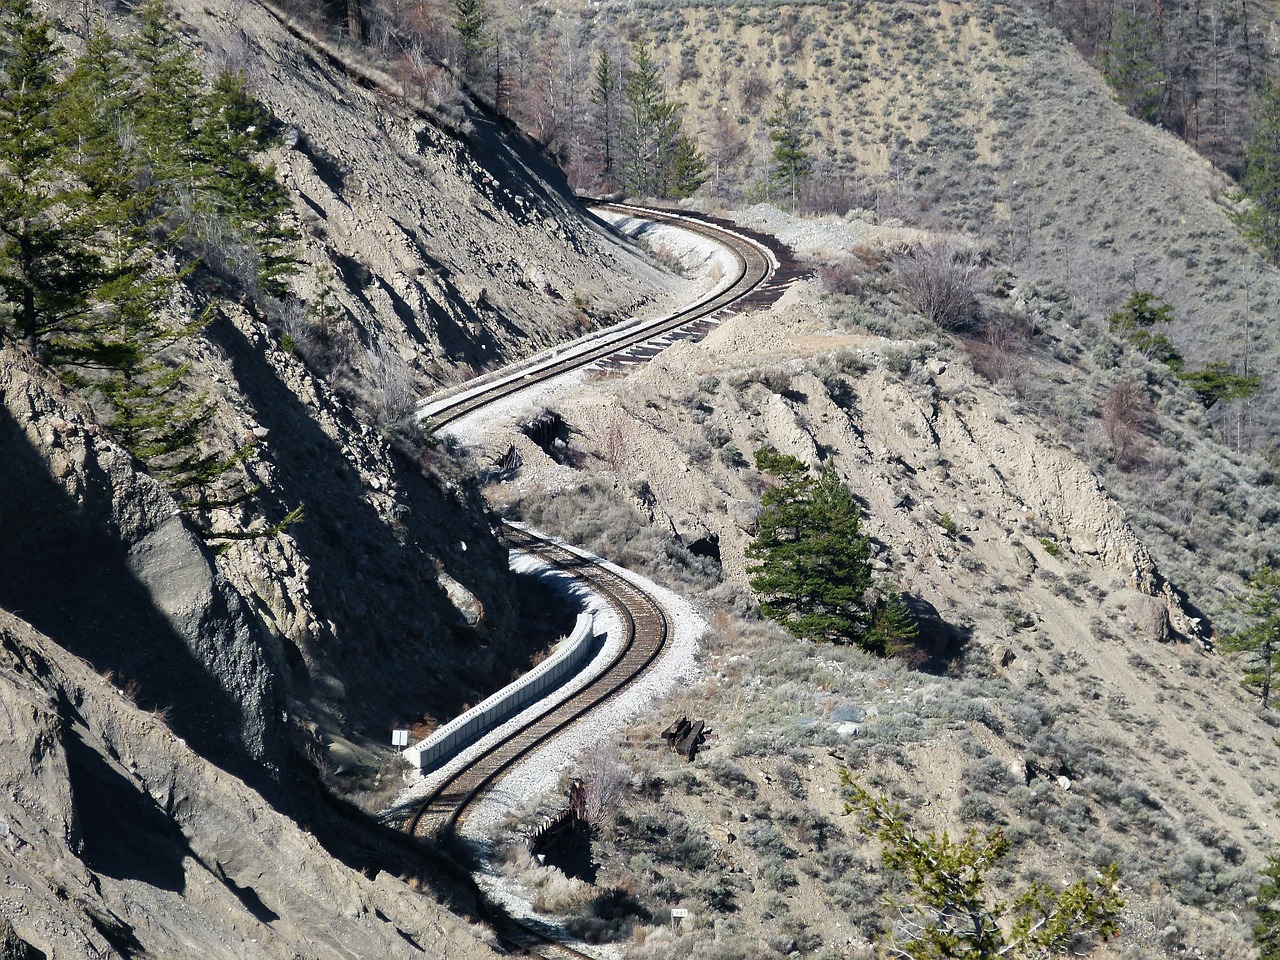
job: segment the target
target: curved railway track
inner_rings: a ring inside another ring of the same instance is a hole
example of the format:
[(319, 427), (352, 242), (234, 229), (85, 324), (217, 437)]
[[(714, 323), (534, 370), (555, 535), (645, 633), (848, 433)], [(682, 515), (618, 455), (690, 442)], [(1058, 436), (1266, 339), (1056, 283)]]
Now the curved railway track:
[(668, 637), (667, 617), (654, 599), (621, 575), (566, 547), (515, 526), (504, 524), (504, 537), (511, 546), (534, 555), (586, 582), (593, 590), (605, 598), (624, 623), (625, 637), (619, 653), (600, 675), (568, 699), (544, 712), (510, 737), (488, 749), (461, 770), (442, 781), (418, 807), (406, 828), (413, 835), (433, 834), (454, 829), (474, 800), (516, 763), (597, 706), (613, 698), (638, 678), (660, 653)]
[[(650, 596), (620, 575), (563, 546), (506, 523), (503, 535), (513, 547), (529, 552), (583, 580), (612, 606), (622, 620), (626, 634), (620, 654), (597, 678), (562, 703), (545, 711), (504, 741), (487, 750), (461, 770), (444, 780), (419, 804), (405, 826), (412, 835), (426, 835), (454, 829), (477, 798), (523, 758), (598, 705), (614, 697), (635, 680), (661, 652), (668, 630), (665, 614)], [(433, 431), (505, 396), (682, 329), (728, 307), (753, 298), (774, 297), (795, 273), (789, 250), (768, 238), (755, 236), (713, 218), (609, 202), (597, 207), (652, 221), (677, 225), (723, 245), (734, 255), (739, 271), (727, 287), (672, 315), (622, 331), (616, 336), (595, 337), (583, 350), (573, 349), (492, 381), (463, 387), (452, 402), (448, 397), (435, 403), (426, 424)]]
[[(517, 763), (598, 705), (613, 698), (633, 682), (660, 654), (669, 632), (665, 615), (655, 600), (624, 577), (566, 547), (509, 524), (504, 524), (504, 537), (514, 547), (532, 554), (584, 581), (610, 604), (620, 617), (626, 633), (620, 654), (597, 678), (562, 703), (550, 708), (439, 784), (415, 809), (405, 826), (409, 834), (425, 836), (455, 829), (476, 799)], [(596, 205), (627, 215), (680, 226), (729, 248), (739, 268), (731, 284), (678, 313), (619, 332), (618, 336), (595, 335), (584, 349), (571, 349), (485, 383), (472, 381), (451, 398), (434, 402), (427, 424), (434, 431), (492, 402), (562, 374), (678, 331), (684, 331), (729, 306), (774, 299), (796, 272), (788, 250), (769, 238), (756, 236), (717, 219), (623, 204)]]
[[(626, 350), (666, 337), (673, 339), (689, 334), (690, 328), (729, 306), (781, 293), (782, 283), (797, 274), (789, 250), (770, 238), (758, 236), (711, 217), (617, 203), (595, 203), (593, 208), (607, 210), (654, 222), (675, 225), (720, 244), (734, 256), (738, 270), (732, 284), (669, 316), (617, 330), (605, 330), (584, 338), (591, 343), (540, 359), (536, 358), (486, 383), (483, 378), (461, 385), (455, 393), (427, 403), (426, 427), (434, 432), (488, 404), (559, 375), (613, 357)], [(692, 332), (705, 333), (709, 325)]]
[[(418, 805), (404, 828), (413, 836), (437, 835), (455, 830), (474, 802), (519, 762), (600, 705), (610, 701), (636, 681), (662, 652), (670, 631), (666, 616), (658, 602), (626, 578), (572, 549), (505, 522), (502, 534), (509, 544), (575, 576), (604, 598), (620, 617), (625, 634), (619, 653), (597, 677), (566, 699), (535, 716), (513, 734), (489, 748), (444, 780)], [(613, 203), (595, 206), (656, 222), (673, 224), (720, 243), (732, 253), (739, 269), (727, 287), (668, 317), (587, 337), (589, 343), (527, 362), (512, 372), (463, 385), (452, 395), (430, 403), (426, 427), (434, 432), (486, 405), (564, 373), (629, 352), (643, 360), (676, 339), (700, 338), (716, 323), (711, 317), (728, 307), (771, 302), (799, 272), (787, 247), (713, 218)], [(495, 927), (501, 940), (515, 950), (547, 957), (596, 960), (591, 956), (528, 924), (512, 919)]]

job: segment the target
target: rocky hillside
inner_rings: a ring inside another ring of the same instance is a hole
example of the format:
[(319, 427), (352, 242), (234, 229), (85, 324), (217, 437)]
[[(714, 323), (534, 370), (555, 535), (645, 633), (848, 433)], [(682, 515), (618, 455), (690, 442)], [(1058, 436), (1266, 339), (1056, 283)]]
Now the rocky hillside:
[(1, 926), (7, 957), (58, 960), (131, 957), (322, 958), (440, 956), (464, 960), (491, 956), (480, 930), (444, 913), (417, 890), (466, 901), (466, 891), (448, 888), (438, 864), (404, 858), (401, 875), (346, 866), (306, 829), (273, 809), (263, 797), (205, 760), (178, 736), (180, 712), (144, 711), (131, 701), (131, 694), (19, 618), (0, 611), (0, 703), (7, 721), (0, 807), (0, 858), (6, 879)]
[[(558, 634), (558, 616), (511, 575), (484, 505), (461, 485), (451, 459), (403, 424), (409, 405), (434, 387), (680, 293), (681, 285), (579, 208), (558, 173), (531, 145), (457, 92), (431, 109), (410, 106), (354, 69), (349, 72), (257, 4), (176, 4), (173, 11), (202, 69), (243, 69), (283, 136), (271, 159), (294, 204), (300, 266), (283, 301), (228, 282), (234, 269), (196, 269), (179, 298), (209, 315), (209, 326), (171, 351), (187, 368), (182, 390), (207, 397), (215, 413), (200, 435), (201, 453), (233, 455), (243, 499), (182, 504), (119, 443), (95, 394), (69, 385), (15, 344), (0, 350), (0, 478), (8, 495), (0, 514), (0, 589), (6, 662), (0, 690), (14, 724), (4, 777), (16, 787), (3, 812), (11, 888), (4, 916), (37, 956), (395, 956), (419, 953), (469, 955), (469, 935), (415, 890), (468, 904), (468, 887), (441, 889), (452, 869), (411, 849), (330, 794), (393, 787), (391, 727), (437, 722), (505, 683)], [(77, 50), (79, 19), (58, 22), (59, 42)], [(123, 10), (111, 30), (132, 30)]]
[[(905, 335), (911, 309), (884, 287), (884, 266), (908, 233), (861, 224), (788, 220), (776, 212), (752, 211), (797, 243), (820, 235), (828, 251), (859, 249), (865, 265), (858, 289), (836, 296), (809, 280), (766, 314), (736, 318), (696, 345), (681, 344), (622, 380), (602, 380), (554, 401), (581, 445), (578, 471), (553, 462), (528, 443), (524, 478), (489, 490), (492, 500), (571, 539), (648, 570), (708, 600), (714, 622), (699, 677), (645, 724), (621, 733), (615, 751), (635, 787), (594, 843), (600, 873), (592, 887), (510, 853), (508, 874), (538, 909), (587, 937), (626, 941), (633, 957), (805, 954), (836, 950), (872, 957), (870, 941), (894, 919), (878, 903), (896, 888), (844, 807), (841, 769), (905, 804), (914, 823), (953, 831), (1003, 827), (1014, 848), (996, 883), (1006, 894), (1030, 879), (1065, 881), (1117, 862), (1128, 900), (1119, 941), (1090, 955), (1138, 958), (1247, 956), (1249, 926), (1239, 907), (1255, 890), (1258, 866), (1280, 837), (1273, 810), (1275, 717), (1238, 686), (1234, 664), (1202, 646), (1207, 626), (1164, 574), (1094, 470), (1034, 411), (975, 371), (980, 355), (925, 324)], [(744, 556), (768, 479), (750, 465), (751, 452), (768, 445), (815, 465), (831, 462), (861, 503), (881, 589), (904, 591), (921, 627), (923, 647), (912, 664), (797, 640), (752, 619)], [(692, 765), (671, 753), (658, 735), (672, 717), (704, 718), (716, 734)], [(1034, 350), (1049, 355), (1071, 350), (1073, 327), (1041, 315)], [(696, 941), (671, 940), (662, 922), (674, 906), (693, 911)], [(671, 542), (716, 540), (720, 563), (699, 559)]]
[[(1136, 289), (1155, 291), (1175, 307), (1171, 335), (1193, 367), (1217, 360), (1271, 379), (1280, 355), (1262, 305), (1275, 301), (1277, 276), (1244, 242), (1231, 220), (1236, 185), (1177, 137), (1128, 114), (1114, 91), (1034, 5), (977, 0), (920, 4), (906, 0), (859, 0), (845, 4), (658, 3), (577, 8), (550, 19), (553, 29), (569, 37), (582, 30), (598, 48), (624, 58), (631, 38), (651, 43), (664, 67), (666, 86), (709, 161), (705, 201), (739, 207), (771, 195), (769, 119), (777, 108), (776, 94), (787, 87), (801, 116), (813, 173), (802, 204), (823, 214), (865, 210), (867, 218), (962, 233), (1025, 279), (1060, 285), (1091, 317), (1102, 318)], [(1244, 413), (1243, 441), (1265, 453), (1280, 409), (1275, 390), (1267, 385)], [(1193, 4), (1196, 16), (1239, 32), (1239, 3)], [(1257, 38), (1275, 16), (1271, 5), (1249, 4)], [(1070, 22), (1072, 4), (1063, 3), (1054, 16)], [(1261, 55), (1258, 70), (1275, 69)], [(1248, 109), (1232, 101), (1224, 109)]]

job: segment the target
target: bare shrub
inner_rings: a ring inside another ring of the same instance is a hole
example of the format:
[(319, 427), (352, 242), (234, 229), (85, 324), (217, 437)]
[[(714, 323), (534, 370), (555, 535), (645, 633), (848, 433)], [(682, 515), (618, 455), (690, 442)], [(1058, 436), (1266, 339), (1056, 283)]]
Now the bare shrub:
[(412, 413), (416, 406), (417, 396), (412, 372), (408, 364), (392, 349), (379, 342), (367, 352), (368, 370), (367, 380), (372, 408), (379, 424), (386, 426), (393, 426), (401, 422)]
[(593, 749), (585, 758), (582, 771), (582, 786), (584, 806), (584, 818), (593, 827), (599, 828), (614, 818), (630, 791), (631, 783), (631, 772), (618, 761), (615, 750), (611, 748)]
[(997, 382), (1017, 376), (1026, 369), (1031, 342), (1031, 324), (1023, 315), (1001, 312), (986, 318), (973, 336), (963, 338), (960, 343), (969, 356), (976, 372), (992, 382)]
[(749, 71), (740, 86), (740, 99), (744, 112), (750, 115), (757, 115), (765, 99), (772, 94), (773, 88), (762, 71)]
[(456, 123), (462, 120), (464, 114), (463, 105), (464, 96), (456, 76), (447, 68), (436, 62), (429, 47), (414, 43), (403, 52), (396, 64), (397, 76), (405, 97), (418, 99), (426, 108)]
[(855, 293), (861, 288), (861, 272), (854, 260), (848, 259), (843, 259), (821, 266), (818, 272), (819, 281), (824, 291), (831, 294), (844, 295)]
[(1099, 409), (1099, 416), (1111, 447), (1111, 461), (1124, 470), (1134, 469), (1144, 463), (1147, 446), (1147, 437), (1154, 420), (1154, 407), (1144, 386), (1136, 380), (1121, 380), (1110, 388)]
[(975, 253), (944, 242), (915, 248), (897, 264), (899, 282), (916, 308), (932, 322), (944, 330), (957, 331), (967, 329), (974, 321), (983, 270)]
[(846, 177), (815, 176), (802, 185), (799, 201), (799, 208), (802, 212), (821, 215), (826, 214), (843, 215), (853, 208), (866, 206), (866, 192), (862, 185)]

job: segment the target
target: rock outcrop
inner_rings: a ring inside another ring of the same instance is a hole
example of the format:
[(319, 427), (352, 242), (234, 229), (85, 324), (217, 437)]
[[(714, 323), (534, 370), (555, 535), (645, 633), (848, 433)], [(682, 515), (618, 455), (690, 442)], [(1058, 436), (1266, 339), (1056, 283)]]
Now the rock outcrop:
[(5, 960), (79, 960), (133, 956), (224, 958), (231, 960), (428, 956), (466, 960), (492, 955), (470, 929), (394, 875), (367, 876), (330, 856), (317, 839), (271, 808), (258, 793), (208, 763), (177, 738), (161, 717), (137, 708), (113, 686), (19, 618), (0, 611), (0, 712), (5, 718), (6, 749), (0, 754), (0, 869), (6, 878), (0, 944)]
[(68, 394), (50, 373), (16, 350), (0, 350), (0, 489), (5, 490), (5, 507), (0, 519), (0, 607), (16, 612), (66, 649), (84, 658), (150, 708), (169, 710), (174, 730), (209, 758), (241, 773), (279, 769), (285, 746), (278, 654), (266, 646), (255, 617), (178, 510), (172, 497), (96, 425), (90, 410)]

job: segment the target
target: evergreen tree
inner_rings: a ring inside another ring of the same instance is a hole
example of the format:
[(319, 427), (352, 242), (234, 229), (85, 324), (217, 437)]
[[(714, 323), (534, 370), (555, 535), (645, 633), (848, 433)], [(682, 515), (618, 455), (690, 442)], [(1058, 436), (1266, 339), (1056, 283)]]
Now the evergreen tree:
[(1262, 381), (1259, 376), (1247, 376), (1234, 373), (1225, 362), (1218, 361), (1209, 363), (1196, 371), (1179, 371), (1177, 376), (1194, 391), (1206, 409), (1210, 409), (1219, 402), (1246, 399), (1255, 395), (1261, 389)]
[(807, 151), (811, 139), (807, 131), (807, 119), (801, 107), (792, 101), (792, 86), (788, 83), (775, 97), (774, 111), (764, 120), (774, 147), (771, 156), (771, 173), (774, 181), (782, 185), (792, 206), (797, 203), (800, 187), (810, 174), (811, 161)]
[(203, 158), (198, 147), (197, 130), (201, 121), (204, 80), (191, 54), (183, 48), (163, 0), (146, 0), (138, 13), (142, 25), (133, 39), (131, 52), (139, 70), (133, 109), (135, 131), (142, 145), (151, 176), (159, 186), (166, 204), (175, 209), (182, 207), (182, 192), (194, 193)]
[(1155, 23), (1141, 12), (1121, 6), (1116, 11), (1110, 38), (1104, 50), (1103, 74), (1117, 93), (1122, 103), (1133, 113), (1144, 120), (1152, 122), (1158, 118), (1167, 77), (1156, 59), (1159, 55), (1160, 43)]
[(665, 196), (674, 199), (683, 199), (693, 195), (706, 179), (706, 163), (693, 141), (682, 132), (677, 138), (670, 155), (671, 159), (668, 177), (668, 186), (664, 192)]
[(623, 85), (624, 113), (622, 140), (624, 159), (620, 177), (624, 189), (632, 195), (657, 196), (661, 193), (662, 150), (675, 123), (675, 106), (666, 100), (655, 60), (645, 44), (637, 44), (633, 66), (625, 73)]
[(1232, 605), (1244, 615), (1245, 627), (1223, 640), (1221, 646), (1224, 652), (1242, 654), (1241, 658), (1245, 672), (1241, 682), (1244, 686), (1257, 689), (1263, 709), (1270, 708), (1271, 693), (1280, 667), (1280, 571), (1264, 565), (1250, 579), (1247, 592), (1235, 598)]
[(1257, 919), (1253, 929), (1254, 942), (1259, 951), (1258, 960), (1280, 960), (1280, 856), (1272, 854), (1263, 871), (1263, 881), (1259, 888), (1257, 896)]
[(600, 108), (599, 128), (603, 158), (603, 169), (606, 176), (611, 175), (613, 168), (613, 138), (615, 123), (617, 78), (613, 61), (608, 52), (604, 50), (599, 57), (593, 75), (592, 102)]
[(756, 536), (745, 552), (756, 564), (750, 569), (752, 590), (759, 596), (762, 614), (780, 623), (799, 638), (856, 644), (872, 652), (884, 653), (882, 640), (868, 629), (870, 614), (865, 597), (872, 584), (869, 540), (861, 534), (861, 513), (855, 499), (829, 464), (815, 480), (798, 459), (763, 450), (755, 454), (757, 468), (778, 478), (779, 484), (764, 493)]
[(1111, 332), (1129, 341), (1136, 348), (1150, 358), (1159, 361), (1175, 371), (1182, 369), (1184, 359), (1169, 338), (1163, 334), (1154, 331), (1154, 326), (1171, 323), (1174, 318), (1173, 307), (1154, 293), (1135, 290), (1123, 306), (1108, 317), (1108, 322)]
[(134, 125), (146, 160), (143, 180), (152, 183), (157, 206), (155, 223), (163, 222), (173, 240), (193, 255), (244, 284), (261, 284), (267, 294), (282, 294), (281, 278), (292, 269), (291, 248), (298, 234), (283, 223), (290, 206), (287, 194), (275, 178), (274, 168), (260, 168), (253, 159), (272, 142), (270, 113), (249, 95), (244, 75), (223, 71), (211, 87), (205, 82), (190, 53), (183, 48), (162, 0), (148, 0), (140, 12), (142, 23), (132, 47), (138, 70)]
[(621, 141), (624, 156), (620, 176), (622, 187), (631, 195), (679, 198), (690, 196), (705, 179), (705, 163), (693, 142), (682, 132), (678, 105), (668, 99), (659, 75), (659, 67), (645, 44), (637, 44), (633, 67), (625, 73), (623, 85), (624, 108)]
[(284, 226), (284, 217), (291, 208), (287, 192), (275, 177), (275, 166), (259, 167), (254, 158), (273, 143), (270, 113), (249, 94), (244, 74), (224, 72), (217, 77), (207, 99), (203, 124), (197, 136), (198, 151), (203, 159), (200, 181), (213, 209), (244, 233), (254, 246), (260, 259), (256, 275), (268, 292), (278, 296), (284, 292), (280, 281), (295, 268), (292, 249), (298, 237), (295, 230)]
[(881, 858), (887, 871), (899, 878), (889, 902), (903, 920), (882, 942), (885, 954), (910, 960), (1040, 960), (1068, 954), (1074, 942), (1084, 935), (1115, 936), (1124, 902), (1119, 892), (1119, 875), (1114, 864), (1087, 880), (1081, 879), (1060, 890), (1039, 882), (1006, 900), (988, 887), (988, 877), (1010, 851), (1012, 844), (999, 828), (984, 835), (970, 829), (961, 841), (953, 840), (947, 832), (919, 832), (910, 825), (900, 807), (856, 784), (846, 769), (841, 772), (850, 811), (860, 813), (862, 831), (881, 843)]
[(1269, 80), (1265, 85), (1258, 107), (1246, 154), (1246, 166), (1242, 181), (1244, 189), (1251, 202), (1250, 207), (1240, 218), (1247, 236), (1262, 249), (1272, 262), (1280, 262), (1280, 87)]
[(486, 31), (488, 23), (488, 14), (483, 0), (454, 0), (453, 9), (453, 24), (458, 34), (462, 61), (461, 66), (464, 74), (470, 75), (478, 66), (482, 57), (490, 45), (490, 39)]
[(54, 359), (62, 339), (88, 318), (91, 291), (98, 281), (100, 265), (95, 236), (98, 228), (81, 187), (65, 175), (66, 150), (58, 123), (58, 107), (63, 90), (57, 74), (60, 57), (51, 37), (51, 24), (32, 10), (29, 0), (9, 0), (1, 9), (4, 31), (10, 42), (0, 78), (0, 292), (13, 334), (44, 359)]
[(129, 118), (133, 96), (130, 70), (112, 36), (99, 24), (90, 33), (83, 52), (76, 60), (66, 80), (57, 116), (63, 137), (69, 141), (70, 163), (96, 203), (112, 203), (116, 208), (112, 213), (117, 221), (133, 221), (141, 217), (154, 198), (149, 190), (137, 181), (140, 159), (126, 143), (129, 139)]
[(871, 627), (871, 631), (875, 638), (874, 646), (892, 655), (907, 657), (914, 651), (919, 635), (919, 624), (900, 592), (893, 590), (875, 610)]

